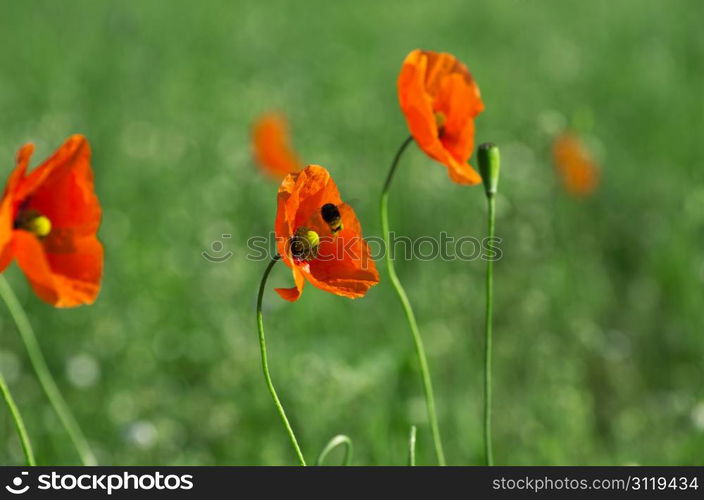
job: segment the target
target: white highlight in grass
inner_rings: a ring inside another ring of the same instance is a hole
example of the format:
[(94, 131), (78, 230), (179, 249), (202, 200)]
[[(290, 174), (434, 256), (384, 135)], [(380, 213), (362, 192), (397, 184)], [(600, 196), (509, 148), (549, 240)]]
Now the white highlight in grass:
[(128, 428), (127, 435), (127, 439), (134, 444), (143, 449), (151, 448), (155, 443), (158, 435), (157, 430), (151, 422), (145, 421), (136, 421)]
[(75, 386), (81, 388), (86, 388), (94, 386), (98, 381), (100, 377), (100, 368), (95, 358), (86, 353), (73, 356), (67, 361), (66, 368), (66, 374), (69, 381)]
[(704, 400), (695, 406), (692, 410), (691, 415), (694, 427), (699, 430), (704, 431)]

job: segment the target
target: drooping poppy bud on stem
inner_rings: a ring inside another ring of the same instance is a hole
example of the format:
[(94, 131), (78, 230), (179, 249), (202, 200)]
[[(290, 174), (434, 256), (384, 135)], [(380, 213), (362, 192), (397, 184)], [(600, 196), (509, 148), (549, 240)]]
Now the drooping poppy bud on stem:
[(500, 168), (500, 157), (499, 148), (492, 143), (484, 143), (479, 146), (477, 155), (478, 157), (479, 169), (487, 197), (492, 197), (497, 193)]

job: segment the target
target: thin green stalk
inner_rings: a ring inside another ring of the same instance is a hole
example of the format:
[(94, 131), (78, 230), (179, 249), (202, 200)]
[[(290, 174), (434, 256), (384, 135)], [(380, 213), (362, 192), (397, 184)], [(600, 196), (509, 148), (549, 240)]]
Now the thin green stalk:
[[(492, 399), (492, 349), (493, 295), (493, 262), (496, 256), (488, 256), (487, 261), (486, 288), (485, 346), (484, 401), (484, 433), (486, 465), (493, 466), (492, 433), (491, 427)], [(488, 240), (493, 244), (495, 237), (495, 198), (498, 188), (500, 169), (500, 155), (499, 148), (492, 143), (483, 143), (478, 148), (477, 157), (488, 206)]]
[(343, 465), (348, 466), (350, 465), (352, 457), (353, 449), (352, 441), (348, 436), (340, 434), (333, 437), (327, 444), (320, 454), (316, 462), (316, 466), (321, 466), (330, 452), (338, 446), (345, 446), (345, 452), (343, 461)]
[[(488, 258), (487, 263), (486, 286), (486, 308), (485, 331), (485, 376), (484, 385), (485, 395), (484, 418), (484, 433), (486, 465), (493, 466), (492, 432), (491, 425), (492, 403), (492, 326), (493, 304), (493, 258)], [(490, 241), (493, 241), (495, 234), (495, 196), (491, 194), (487, 195), (488, 211), (488, 236)]]
[(26, 429), (23, 419), (18, 409), (7, 385), (4, 377), (0, 371), (0, 391), (9, 409), (15, 425), (20, 441), (23, 452), (25, 456), (26, 464), (29, 466), (35, 466), (36, 463), (29, 438)]
[(409, 441), (409, 445), (408, 466), (415, 466), (416, 464), (415, 450), (416, 446), (416, 426), (412, 425), (410, 430)]
[(6, 304), (16, 324), (17, 328), (24, 343), (31, 363), (39, 381), (49, 400), (77, 450), (83, 465), (89, 466), (97, 465), (97, 461), (73, 415), (57, 386), (50, 372), (35, 336), (31, 325), (24, 310), (4, 276), (0, 275), (0, 295)]
[(426, 403), (437, 459), (440, 465), (446, 465), (435, 408), (434, 397), (429, 369), (423, 343), (411, 305), (406, 293), (396, 273), (391, 253), (390, 234), (388, 216), (388, 194), (400, 157), (409, 144), (414, 140), (409, 136), (400, 147), (395, 156), (382, 191), (380, 202), (380, 212), (381, 226), (386, 249), (385, 256), (389, 278), (399, 298), (408, 322), (415, 346), (425, 395)]
[(291, 426), (273, 385), (268, 366), (268, 362), (263, 324), (262, 305), (263, 296), (267, 279), (273, 266), (280, 260), (280, 256), (276, 255), (268, 265), (262, 277), (259, 289), (256, 310), (257, 322), (263, 373), (268, 388), (280, 417), (297, 455), (300, 465), (305, 466), (306, 464), (305, 460)]

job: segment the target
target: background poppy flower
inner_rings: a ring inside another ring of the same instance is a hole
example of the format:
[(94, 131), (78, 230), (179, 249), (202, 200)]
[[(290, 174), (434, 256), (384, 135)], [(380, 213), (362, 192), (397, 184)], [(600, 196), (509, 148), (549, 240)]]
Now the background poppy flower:
[(99, 292), (103, 266), (103, 248), (96, 235), (100, 223), (101, 209), (94, 190), (93, 175), (90, 165), (90, 148), (86, 139), (81, 135), (73, 135), (48, 159), (27, 176), (26, 171), (34, 148), (33, 144), (26, 144), (18, 151), (16, 168), (10, 176), (0, 206), (0, 273), (15, 258), (36, 294), (44, 301), (57, 307), (71, 307), (94, 302)]
[(253, 151), (255, 160), (271, 176), (280, 179), (290, 173), (301, 169), (302, 165), (297, 155), (290, 146), (290, 140), (287, 121), (282, 115), (275, 113), (267, 113), (258, 118), (255, 122), (253, 128)]
[(419, 50), (414, 50), (405, 58), (397, 83), (400, 106), (405, 116), (410, 132), (419, 146), (428, 156), (445, 165), (452, 180), (458, 183), (471, 185), (481, 183), (481, 176), (467, 163), (474, 148), (474, 119), (484, 108), (479, 89), (466, 67), (450, 54)]
[(556, 138), (553, 145), (553, 157), (556, 169), (566, 190), (574, 196), (583, 197), (590, 195), (597, 188), (599, 181), (599, 169), (588, 151), (578, 137), (571, 133), (565, 132)]
[[(278, 192), (278, 204), (275, 226), (278, 252), (286, 264), (293, 272), (295, 287), (276, 290), (282, 298), (291, 301), (297, 300), (301, 294), (305, 280), (323, 290), (350, 298), (361, 298), (371, 287), (380, 281), (374, 261), (370, 258), (368, 246), (362, 237), (361, 226), (352, 208), (342, 202), (337, 187), (326, 169), (317, 165), (311, 165), (297, 173), (289, 174), (283, 181)], [(301, 255), (292, 250), (292, 241), (301, 236), (301, 231), (315, 233), (318, 241), (314, 251)], [(342, 225), (332, 227), (321, 215), (323, 207), (330, 204), (338, 208)]]

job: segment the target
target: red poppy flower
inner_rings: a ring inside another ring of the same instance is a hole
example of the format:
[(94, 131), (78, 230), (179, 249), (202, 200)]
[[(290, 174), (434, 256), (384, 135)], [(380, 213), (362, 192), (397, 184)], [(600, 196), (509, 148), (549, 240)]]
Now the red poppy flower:
[(558, 173), (566, 190), (574, 196), (583, 197), (590, 195), (597, 188), (599, 181), (599, 169), (589, 153), (578, 137), (565, 131), (553, 143), (553, 158)]
[(450, 54), (419, 50), (414, 50), (405, 59), (397, 82), (400, 106), (404, 114), (410, 131), (417, 144), (427, 155), (446, 166), (451, 179), (457, 183), (471, 185), (481, 183), (481, 176), (467, 163), (474, 148), (475, 117), (485, 108), (480, 96), (479, 88), (465, 66)]
[(301, 169), (302, 165), (297, 156), (290, 145), (287, 122), (283, 116), (275, 113), (268, 113), (258, 118), (253, 127), (253, 146), (255, 159), (267, 173), (275, 178), (280, 179), (290, 173)]
[(96, 235), (100, 223), (101, 209), (94, 189), (90, 158), (91, 152), (87, 141), (82, 135), (73, 135), (46, 161), (28, 175), (26, 171), (34, 148), (33, 144), (26, 144), (18, 152), (16, 169), (10, 174), (0, 206), (0, 273), (15, 258), (36, 294), (44, 301), (57, 307), (71, 307), (94, 302), (99, 292), (103, 266), (103, 248)]
[(278, 252), (284, 262), (292, 269), (295, 284), (294, 288), (276, 290), (282, 298), (291, 301), (297, 300), (301, 294), (305, 280), (323, 290), (350, 298), (363, 297), (369, 289), (380, 281), (374, 261), (369, 257), (369, 249), (362, 236), (361, 227), (353, 209), (341, 200), (337, 187), (326, 169), (317, 165), (311, 165), (297, 173), (289, 174), (283, 181), (278, 192), (278, 205), (275, 226)]

